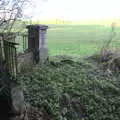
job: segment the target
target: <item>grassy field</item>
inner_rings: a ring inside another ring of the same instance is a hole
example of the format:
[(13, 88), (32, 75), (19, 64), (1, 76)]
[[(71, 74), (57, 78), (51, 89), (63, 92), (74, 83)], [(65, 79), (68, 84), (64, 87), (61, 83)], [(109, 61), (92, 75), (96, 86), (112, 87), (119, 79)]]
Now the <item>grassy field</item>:
[[(78, 56), (83, 57), (94, 53), (100, 50), (104, 44), (105, 43), (111, 38), (112, 31), (110, 26), (98, 25), (66, 25), (62, 24), (56, 25), (51, 24), (53, 25), (48, 24), (49, 28), (47, 32), (47, 41), (46, 39), (48, 50), (49, 50), (49, 54), (50, 56), (57, 55), (67, 55)], [(120, 29), (118, 26), (115, 31), (116, 31), (116, 35), (112, 41), (111, 46), (117, 48), (115, 47), (119, 48), (120, 44), (120, 32), (119, 34)], [(21, 38), (18, 36), (16, 40), (20, 45), (18, 47), (18, 52), (23, 52), (23, 40), (19, 40), (23, 38)]]
[[(49, 54), (52, 55), (60, 54), (71, 55), (84, 56), (92, 54), (100, 50), (104, 43), (110, 39), (111, 33), (111, 27), (108, 27), (100, 25), (49, 25), (49, 28), (47, 34), (47, 46), (49, 50)], [(111, 43), (112, 47), (119, 47), (120, 33), (119, 34), (120, 29), (118, 28), (116, 28), (116, 33), (117, 33), (113, 40), (112, 45)]]

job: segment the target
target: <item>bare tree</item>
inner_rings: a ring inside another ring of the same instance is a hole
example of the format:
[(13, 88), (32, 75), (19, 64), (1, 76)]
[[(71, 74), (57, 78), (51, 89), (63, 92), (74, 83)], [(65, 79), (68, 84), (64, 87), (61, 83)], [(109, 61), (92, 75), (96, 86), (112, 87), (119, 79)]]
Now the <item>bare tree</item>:
[(10, 32), (14, 25), (16, 21), (20, 20), (22, 18), (23, 14), (24, 6), (27, 4), (28, 0), (0, 0), (0, 31), (3, 32)]

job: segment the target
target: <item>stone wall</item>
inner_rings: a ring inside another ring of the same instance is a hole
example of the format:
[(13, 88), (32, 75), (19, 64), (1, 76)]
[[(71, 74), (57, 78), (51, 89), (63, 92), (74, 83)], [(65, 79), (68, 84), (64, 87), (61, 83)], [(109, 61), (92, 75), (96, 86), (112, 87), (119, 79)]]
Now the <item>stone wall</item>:
[(19, 55), (17, 59), (18, 59), (18, 63), (17, 70), (18, 68), (18, 73), (33, 66), (33, 53), (31, 52), (27, 52), (29, 53), (26, 53)]

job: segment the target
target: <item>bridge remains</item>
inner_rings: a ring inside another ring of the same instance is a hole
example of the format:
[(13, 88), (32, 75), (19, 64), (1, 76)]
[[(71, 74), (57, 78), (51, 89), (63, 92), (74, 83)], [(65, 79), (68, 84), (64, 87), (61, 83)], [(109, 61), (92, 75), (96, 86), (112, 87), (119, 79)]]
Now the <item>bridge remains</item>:
[[(0, 33), (0, 119), (6, 119), (4, 120), (11, 119), (17, 120), (19, 119), (24, 120), (28, 120), (26, 109), (26, 107), (24, 103), (24, 97), (23, 90), (20, 85), (16, 82), (17, 73), (21, 72), (26, 66), (31, 66), (36, 64), (40, 62), (41, 63), (43, 64), (48, 58), (48, 51), (45, 44), (45, 37), (46, 31), (48, 27), (43, 25), (30, 25), (26, 27), (28, 28), (28, 34), (21, 35), (17, 33)], [(8, 93), (6, 95), (6, 91), (7, 89)], [(21, 39), (18, 38), (23, 38)], [(4, 102), (3, 100), (4, 98)]]
[[(46, 47), (46, 32), (48, 28), (48, 26), (42, 25), (28, 25), (26, 28), (28, 29), (28, 33), (27, 34), (11, 33), (0, 33), (0, 63), (1, 71), (3, 71), (2, 69), (4, 68), (13, 78), (16, 78), (17, 73), (22, 71), (25, 68), (29, 67), (38, 63), (42, 63), (43, 64), (48, 58), (48, 51)], [(4, 64), (5, 62), (4, 67), (3, 66), (3, 62)]]

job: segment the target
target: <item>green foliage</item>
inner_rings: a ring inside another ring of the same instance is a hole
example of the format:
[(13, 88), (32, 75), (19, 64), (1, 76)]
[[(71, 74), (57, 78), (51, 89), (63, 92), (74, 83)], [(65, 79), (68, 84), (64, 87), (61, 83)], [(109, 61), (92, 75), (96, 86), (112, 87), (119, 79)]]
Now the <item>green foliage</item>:
[(120, 88), (116, 86), (116, 80), (113, 76), (109, 76), (99, 69), (94, 65), (91, 63), (85, 62), (87, 63), (81, 62), (74, 62), (70, 64), (66, 63), (60, 63), (56, 66), (48, 64), (42, 66), (38, 65), (31, 71), (26, 71), (26, 73), (22, 73), (18, 76), (18, 80), (26, 87), (25, 92), (26, 101), (31, 103), (32, 106), (40, 107), (44, 107), (48, 115), (48, 118), (52, 120), (119, 120), (120, 116)]

